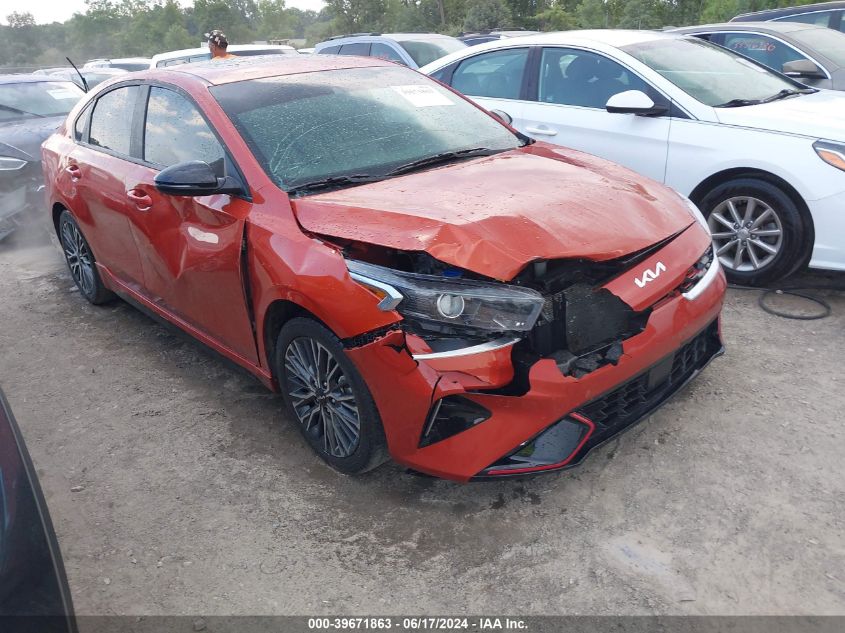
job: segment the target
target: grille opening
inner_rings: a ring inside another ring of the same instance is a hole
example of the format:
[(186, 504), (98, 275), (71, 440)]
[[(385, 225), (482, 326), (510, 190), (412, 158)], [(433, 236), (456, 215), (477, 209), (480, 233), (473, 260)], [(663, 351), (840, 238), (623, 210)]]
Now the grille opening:
[(435, 402), (430, 411), (425, 424), (419, 444), (420, 448), (430, 445), (448, 438), (466, 430), (490, 418), (492, 413), (481, 405), (463, 396), (447, 396)]

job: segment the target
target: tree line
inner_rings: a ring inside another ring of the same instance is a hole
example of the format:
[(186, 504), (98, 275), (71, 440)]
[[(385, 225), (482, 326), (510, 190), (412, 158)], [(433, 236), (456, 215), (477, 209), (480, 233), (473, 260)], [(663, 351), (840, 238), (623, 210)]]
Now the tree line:
[(546, 31), (585, 28), (624, 28), (647, 29), (724, 21), (742, 12), (809, 3), (814, 0), (328, 0), (320, 12), (287, 7), (284, 0), (194, 0), (193, 6), (181, 7), (176, 0), (86, 0), (87, 9), (62, 23), (36, 24), (30, 12), (14, 12), (6, 17), (8, 25), (0, 25), (0, 68), (19, 69), (65, 64), (65, 55), (78, 62), (97, 57), (151, 56), (155, 53), (201, 45), (202, 34), (214, 28), (224, 29), (231, 43), (303, 38), (310, 45), (336, 34), (359, 32), (439, 32), (453, 35), (493, 28), (520, 28)]

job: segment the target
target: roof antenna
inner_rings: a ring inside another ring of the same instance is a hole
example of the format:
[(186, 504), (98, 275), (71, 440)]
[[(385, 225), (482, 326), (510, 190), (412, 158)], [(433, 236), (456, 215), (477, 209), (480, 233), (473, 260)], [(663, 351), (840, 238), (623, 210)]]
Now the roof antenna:
[(87, 93), (89, 90), (89, 88), (86, 80), (82, 74), (76, 66), (71, 60), (70, 58), (66, 56), (66, 59), (69, 63), (72, 66), (79, 76), (83, 84), (84, 90)]

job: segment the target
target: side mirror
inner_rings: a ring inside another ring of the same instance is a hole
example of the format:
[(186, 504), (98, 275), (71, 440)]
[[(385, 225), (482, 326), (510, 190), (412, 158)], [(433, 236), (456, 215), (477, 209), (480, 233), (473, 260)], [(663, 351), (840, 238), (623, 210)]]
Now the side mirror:
[(783, 74), (794, 78), (817, 79), (826, 79), (827, 77), (822, 69), (809, 59), (789, 61), (783, 65), (782, 70)]
[(236, 178), (231, 177), (219, 178), (208, 163), (201, 161), (187, 161), (165, 168), (155, 178), (155, 185), (157, 190), (165, 194), (179, 196), (201, 196), (215, 194), (243, 194), (243, 188)]
[(643, 92), (639, 90), (630, 90), (618, 93), (610, 97), (606, 104), (606, 109), (608, 113), (629, 114), (633, 114), (643, 116), (652, 116), (662, 114), (668, 111), (668, 106), (655, 104), (651, 98)]
[(492, 109), (494, 110), (489, 110), (489, 113), (506, 124), (511, 125), (513, 121), (512, 117), (506, 112), (496, 109)]

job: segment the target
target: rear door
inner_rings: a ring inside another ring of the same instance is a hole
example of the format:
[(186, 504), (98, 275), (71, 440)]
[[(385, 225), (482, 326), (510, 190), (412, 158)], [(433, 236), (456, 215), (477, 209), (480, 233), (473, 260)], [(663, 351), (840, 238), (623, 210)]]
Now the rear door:
[(134, 166), (127, 183), (126, 194), (135, 200), (135, 212), (139, 218), (136, 236), (144, 270), (146, 290), (150, 298), (187, 325), (250, 362), (258, 363), (251, 320), (244, 288), (243, 249), (245, 242), (245, 219), (252, 205), (246, 200), (223, 194), (195, 197), (162, 195), (155, 187), (154, 180), (161, 169), (184, 161), (199, 160), (209, 163), (221, 178), (227, 169), (235, 169), (224, 147), (193, 101), (178, 90), (159, 86), (145, 87), (146, 113), (142, 136), (141, 163)]
[(521, 123), (517, 126), (520, 131), (537, 139), (581, 150), (619, 163), (661, 182), (665, 175), (670, 124), (670, 115), (642, 116), (608, 113), (605, 106), (610, 97), (623, 91), (638, 90), (650, 96), (654, 102), (670, 106), (666, 98), (632, 71), (606, 56), (595, 52), (574, 48), (548, 47), (542, 49), (537, 65), (532, 68), (532, 99), (523, 106)]
[(481, 106), (489, 110), (499, 110), (508, 114), (512, 119), (514, 127), (524, 131), (523, 110), (527, 68), (531, 47), (518, 47), (489, 51), (464, 59), (446, 75), (435, 73), (434, 77), (440, 80), (444, 80), (459, 92), (470, 97)]
[(75, 183), (76, 197), (81, 206), (73, 209), (99, 263), (125, 284), (138, 288), (143, 285), (143, 272), (132, 228), (138, 218), (136, 211), (126, 198), (126, 179), (133, 169), (138, 150), (136, 141), (132, 133), (137, 101), (142, 89), (136, 85), (123, 85), (107, 91), (95, 100), (89, 121), (85, 117), (90, 113), (86, 110), (76, 123), (75, 132), (77, 143), (68, 155), (64, 173)]

